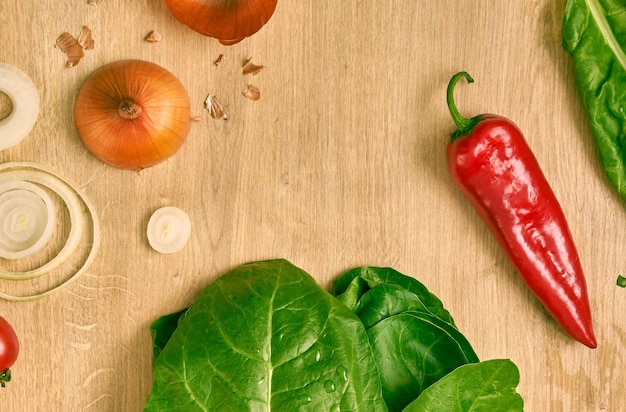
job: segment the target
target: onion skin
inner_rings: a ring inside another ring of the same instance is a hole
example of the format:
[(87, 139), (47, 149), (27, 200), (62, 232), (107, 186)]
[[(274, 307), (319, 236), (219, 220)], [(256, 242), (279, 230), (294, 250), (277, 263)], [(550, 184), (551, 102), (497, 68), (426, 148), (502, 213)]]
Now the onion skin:
[(74, 108), (74, 120), (78, 134), (89, 151), (100, 160), (117, 168), (138, 170), (156, 165), (169, 158), (177, 152), (185, 141), (191, 126), (190, 99), (183, 85), (173, 74), (156, 64), (140, 60), (121, 60), (106, 65), (95, 71), (87, 80), (78, 93)]
[(275, 11), (277, 0), (164, 0), (171, 13), (175, 18), (193, 30), (203, 35), (216, 38), (224, 45), (231, 45), (235, 44), (259, 31), (268, 21)]

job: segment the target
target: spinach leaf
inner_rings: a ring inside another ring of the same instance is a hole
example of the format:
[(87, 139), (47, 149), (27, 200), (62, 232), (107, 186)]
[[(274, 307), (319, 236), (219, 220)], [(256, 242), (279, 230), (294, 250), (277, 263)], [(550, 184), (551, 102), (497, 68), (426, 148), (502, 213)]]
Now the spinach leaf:
[(403, 411), (408, 412), (523, 412), (523, 400), (516, 390), (519, 380), (519, 372), (514, 363), (506, 359), (496, 359), (473, 364), (461, 366), (432, 385)]
[(365, 266), (355, 268), (338, 277), (334, 284), (332, 293), (359, 316), (368, 326), (388, 316), (410, 310), (417, 310), (429, 312), (454, 326), (453, 319), (440, 300), (425, 287), (422, 283), (391, 268)]
[(178, 312), (163, 316), (152, 323), (150, 327), (152, 341), (153, 343), (153, 367), (156, 360), (176, 329), (177, 328), (179, 319), (183, 316), (187, 309), (185, 309)]
[(320, 287), (311, 276), (283, 259), (246, 264), (236, 268), (206, 287), (181, 319), (155, 362), (153, 387), (144, 410), (148, 412), (183, 410), (187, 412), (200, 411), (386, 411), (377, 370), (364, 326), (351, 311)]
[(421, 283), (392, 269), (368, 266), (353, 269), (340, 276), (335, 283), (333, 293), (357, 314), (365, 326), (372, 348), (380, 376), (383, 389), (383, 396), (389, 411), (400, 411), (419, 396), (422, 391), (459, 366), (473, 362), (478, 362), (478, 358), (470, 344), (453, 323), (452, 318), (439, 299), (434, 295)]
[[(159, 319), (151, 325), (154, 356), (154, 384), (145, 407), (146, 412), (179, 410), (190, 411), (382, 411), (477, 411), (519, 411), (524, 405), (515, 390), (519, 377), (516, 367), (503, 361), (480, 363), (471, 346), (455, 325), (440, 300), (418, 281), (389, 268), (366, 267), (353, 269), (340, 277), (335, 285), (336, 299), (319, 287), (313, 278), (284, 259), (245, 264), (235, 269), (205, 288), (191, 307)], [(467, 363), (473, 363), (478, 368), (468, 368)]]
[(564, 16), (562, 31), (563, 46), (573, 57), (578, 88), (588, 115), (601, 162), (611, 182), (622, 197), (626, 199), (626, 57), (624, 49), (626, 42), (626, 9), (622, 0), (568, 0)]
[(367, 331), (374, 353), (383, 387), (383, 396), (390, 411), (401, 411), (425, 389), (461, 365), (479, 361), (468, 341), (458, 330), (448, 323), (431, 314), (422, 312), (405, 312), (387, 318), (381, 321)]

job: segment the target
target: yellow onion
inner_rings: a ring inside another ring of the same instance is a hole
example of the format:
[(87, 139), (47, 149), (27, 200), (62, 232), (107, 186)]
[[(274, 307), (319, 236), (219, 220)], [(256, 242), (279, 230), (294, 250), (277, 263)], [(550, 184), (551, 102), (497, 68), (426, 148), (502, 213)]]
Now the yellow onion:
[(191, 124), (190, 99), (183, 85), (173, 74), (156, 64), (140, 60), (122, 60), (105, 65), (94, 72), (80, 89), (75, 102), (74, 119), (78, 134), (89, 151), (101, 161), (118, 168), (138, 170), (158, 164), (175, 154), (186, 140)]
[(166, 5), (175, 18), (193, 30), (203, 35), (216, 38), (224, 45), (230, 45), (235, 44), (252, 35), (262, 28), (272, 16), (275, 10), (277, 0), (165, 0)]

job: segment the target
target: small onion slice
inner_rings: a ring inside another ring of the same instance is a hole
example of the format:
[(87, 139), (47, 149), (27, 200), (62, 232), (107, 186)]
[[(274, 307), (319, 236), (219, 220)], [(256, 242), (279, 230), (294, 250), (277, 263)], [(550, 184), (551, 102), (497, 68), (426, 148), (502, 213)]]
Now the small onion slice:
[(12, 301), (29, 301), (47, 296), (66, 287), (74, 280), (84, 273), (95, 258), (100, 244), (100, 231), (99, 222), (93, 206), (87, 197), (77, 188), (54, 172), (36, 163), (22, 162), (8, 162), (0, 165), (0, 186), (12, 182), (27, 182), (44, 187), (55, 193), (65, 204), (69, 213), (70, 223), (69, 233), (61, 250), (50, 260), (41, 266), (27, 271), (13, 272), (0, 269), (0, 279), (11, 280), (25, 280), (37, 278), (47, 274), (59, 267), (76, 252), (79, 245), (84, 244), (90, 239), (84, 240), (83, 232), (90, 229), (92, 234), (88, 252), (81, 266), (75, 270), (59, 284), (39, 293), (18, 296), (0, 292), (0, 298)]
[(0, 257), (7, 259), (19, 259), (30, 255), (42, 249), (50, 239), (56, 226), (56, 209), (49, 195), (36, 185), (25, 181), (18, 181), (0, 184)]
[(11, 113), (5, 118), (0, 120), (0, 150), (5, 150), (18, 144), (29, 134), (37, 120), (39, 108), (39, 97), (37, 89), (31, 79), (23, 72), (17, 68), (8, 64), (0, 62), (0, 91), (6, 94), (11, 101), (13, 107)]
[(191, 233), (191, 222), (189, 216), (182, 210), (176, 207), (170, 206), (166, 206), (155, 211), (149, 219), (147, 230), (147, 235), (150, 246), (159, 253), (168, 254), (174, 253), (182, 250), (188, 241)]

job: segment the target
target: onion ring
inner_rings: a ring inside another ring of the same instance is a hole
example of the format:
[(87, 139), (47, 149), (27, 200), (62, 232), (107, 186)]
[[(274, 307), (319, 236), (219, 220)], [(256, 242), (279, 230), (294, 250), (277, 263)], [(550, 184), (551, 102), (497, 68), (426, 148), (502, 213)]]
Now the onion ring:
[(84, 243), (82, 233), (86, 225), (90, 227), (93, 237), (88, 254), (82, 264), (77, 270), (58, 285), (48, 289), (44, 292), (22, 296), (17, 296), (0, 292), (0, 298), (13, 301), (28, 301), (44, 297), (65, 287), (87, 270), (88, 266), (92, 263), (99, 247), (100, 239), (100, 233), (99, 222), (93, 206), (89, 200), (74, 186), (50, 170), (38, 164), (25, 162), (0, 163), (0, 185), (13, 181), (25, 181), (45, 187), (53, 191), (66, 204), (70, 217), (70, 231), (64, 245), (57, 255), (40, 267), (26, 271), (14, 272), (0, 270), (0, 279), (15, 280), (24, 280), (33, 279), (45, 275), (58, 267), (74, 253), (79, 244)]
[(38, 186), (25, 181), (14, 181), (0, 184), (0, 232), (2, 236), (0, 240), (0, 257), (7, 259), (20, 259), (39, 251), (50, 240), (55, 228), (55, 222), (56, 209), (49, 195)]
[(6, 94), (11, 101), (13, 107), (11, 113), (5, 118), (0, 121), (0, 150), (7, 149), (16, 145), (22, 141), (31, 131), (38, 117), (39, 105), (39, 97), (37, 89), (31, 79), (23, 72), (17, 68), (6, 63), (0, 62), (0, 91)]

